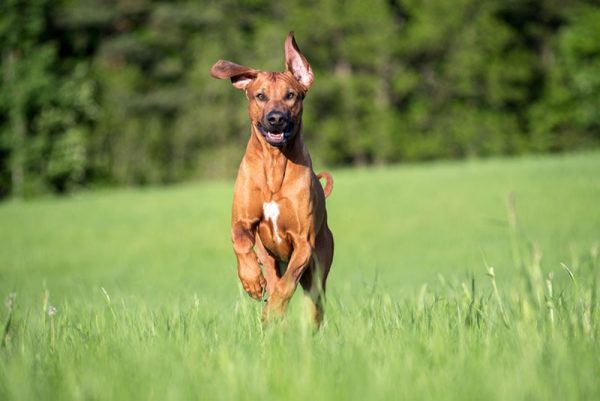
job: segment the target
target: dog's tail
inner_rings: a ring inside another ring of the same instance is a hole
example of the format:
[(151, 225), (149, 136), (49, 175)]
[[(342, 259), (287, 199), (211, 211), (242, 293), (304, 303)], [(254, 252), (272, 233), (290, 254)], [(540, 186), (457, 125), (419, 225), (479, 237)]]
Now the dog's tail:
[(330, 194), (333, 188), (333, 179), (331, 175), (327, 172), (324, 171), (317, 174), (317, 178), (320, 180), (321, 178), (325, 178), (326, 182), (324, 189), (324, 194), (326, 199)]

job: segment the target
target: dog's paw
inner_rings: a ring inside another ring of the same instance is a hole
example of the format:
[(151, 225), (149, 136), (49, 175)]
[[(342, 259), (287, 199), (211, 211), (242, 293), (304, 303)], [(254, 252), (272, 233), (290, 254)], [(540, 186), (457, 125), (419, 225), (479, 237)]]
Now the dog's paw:
[(239, 271), (239, 277), (243, 287), (246, 292), (253, 298), (257, 300), (261, 300), (263, 296), (266, 286), (266, 281), (260, 270), (256, 271), (249, 269), (246, 269)]

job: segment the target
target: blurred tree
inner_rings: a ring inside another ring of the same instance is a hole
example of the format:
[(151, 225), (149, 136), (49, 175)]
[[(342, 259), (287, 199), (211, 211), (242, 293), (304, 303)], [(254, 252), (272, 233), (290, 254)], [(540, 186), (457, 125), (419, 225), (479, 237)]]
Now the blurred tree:
[(46, 0), (23, 1), (9, 0), (2, 3), (2, 17), (0, 21), (0, 41), (2, 50), (2, 90), (0, 94), (0, 110), (6, 117), (6, 123), (0, 125), (0, 194), (6, 195), (10, 193), (18, 197), (37, 194), (51, 188), (60, 191), (66, 191), (83, 182), (88, 164), (87, 160), (89, 129), (99, 108), (94, 99), (94, 83), (87, 75), (86, 60), (79, 60), (66, 72), (61, 73), (53, 29), (50, 22), (51, 2)]
[(304, 133), (316, 162), (334, 165), (349, 165), (482, 156), (537, 151), (563, 151), (600, 144), (600, 89), (599, 6), (592, 1), (526, 0), (499, 1), (495, 0), (375, 0), (269, 1), (115, 0), (6, 0), (0, 4), (0, 41), (2, 69), (0, 97), (0, 196), (33, 194), (48, 190), (69, 191), (82, 185), (171, 183), (190, 177), (232, 177), (250, 133), (244, 95), (209, 77), (208, 69), (220, 57), (265, 70), (283, 69), (283, 40), (288, 30), (295, 30), (301, 48), (311, 63), (317, 79), (306, 100)]
[(547, 151), (557, 151), (598, 145), (600, 141), (600, 9), (588, 4), (584, 4), (569, 10), (568, 17), (570, 23), (563, 28), (556, 39), (556, 45), (544, 55), (549, 71), (544, 88), (544, 95), (531, 110), (532, 146), (538, 150)]
[[(5, 195), (11, 191), (17, 196), (23, 196), (28, 178), (28, 161), (35, 156), (37, 148), (33, 137), (30, 114), (39, 112), (48, 101), (48, 94), (51, 90), (52, 78), (48, 70), (54, 56), (53, 48), (43, 37), (46, 21), (45, 15), (48, 4), (47, 0), (35, 0), (28, 2), (16, 0), (7, 0), (0, 5), (0, 47), (2, 51), (2, 89), (0, 93), (0, 109), (5, 117), (0, 132), (2, 149), (0, 163), (3, 173), (0, 182), (0, 194)], [(35, 176), (30, 180), (36, 180)]]

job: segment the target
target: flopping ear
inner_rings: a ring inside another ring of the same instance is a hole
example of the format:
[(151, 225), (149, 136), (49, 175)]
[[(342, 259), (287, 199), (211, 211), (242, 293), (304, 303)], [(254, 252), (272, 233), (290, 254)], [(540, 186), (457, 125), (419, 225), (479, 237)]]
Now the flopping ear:
[(257, 71), (251, 68), (239, 65), (235, 63), (225, 60), (220, 60), (213, 65), (210, 71), (211, 76), (215, 78), (222, 79), (230, 78), (233, 86), (244, 91), (248, 86), (257, 76)]
[(311, 68), (306, 58), (302, 55), (294, 38), (293, 32), (290, 32), (285, 42), (285, 58), (287, 70), (291, 72), (298, 82), (303, 85), (306, 90), (308, 90), (313, 82), (314, 76)]

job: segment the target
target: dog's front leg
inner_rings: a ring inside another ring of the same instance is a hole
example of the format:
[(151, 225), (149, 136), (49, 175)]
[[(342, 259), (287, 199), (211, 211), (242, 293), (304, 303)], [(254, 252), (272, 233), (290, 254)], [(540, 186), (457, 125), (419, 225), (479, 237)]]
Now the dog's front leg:
[(275, 285), (274, 289), (267, 302), (263, 311), (263, 319), (267, 319), (283, 315), (289, 301), (293, 295), (301, 277), (311, 260), (314, 248), (307, 240), (296, 242), (295, 240), (294, 249), (292, 254), (285, 273)]
[(266, 282), (259, 266), (257, 257), (253, 249), (255, 242), (255, 227), (256, 223), (248, 220), (239, 220), (233, 223), (232, 230), (232, 238), (233, 246), (237, 259), (237, 263), (238, 275), (244, 289), (252, 298), (259, 300), (262, 298), (263, 292), (266, 286)]

